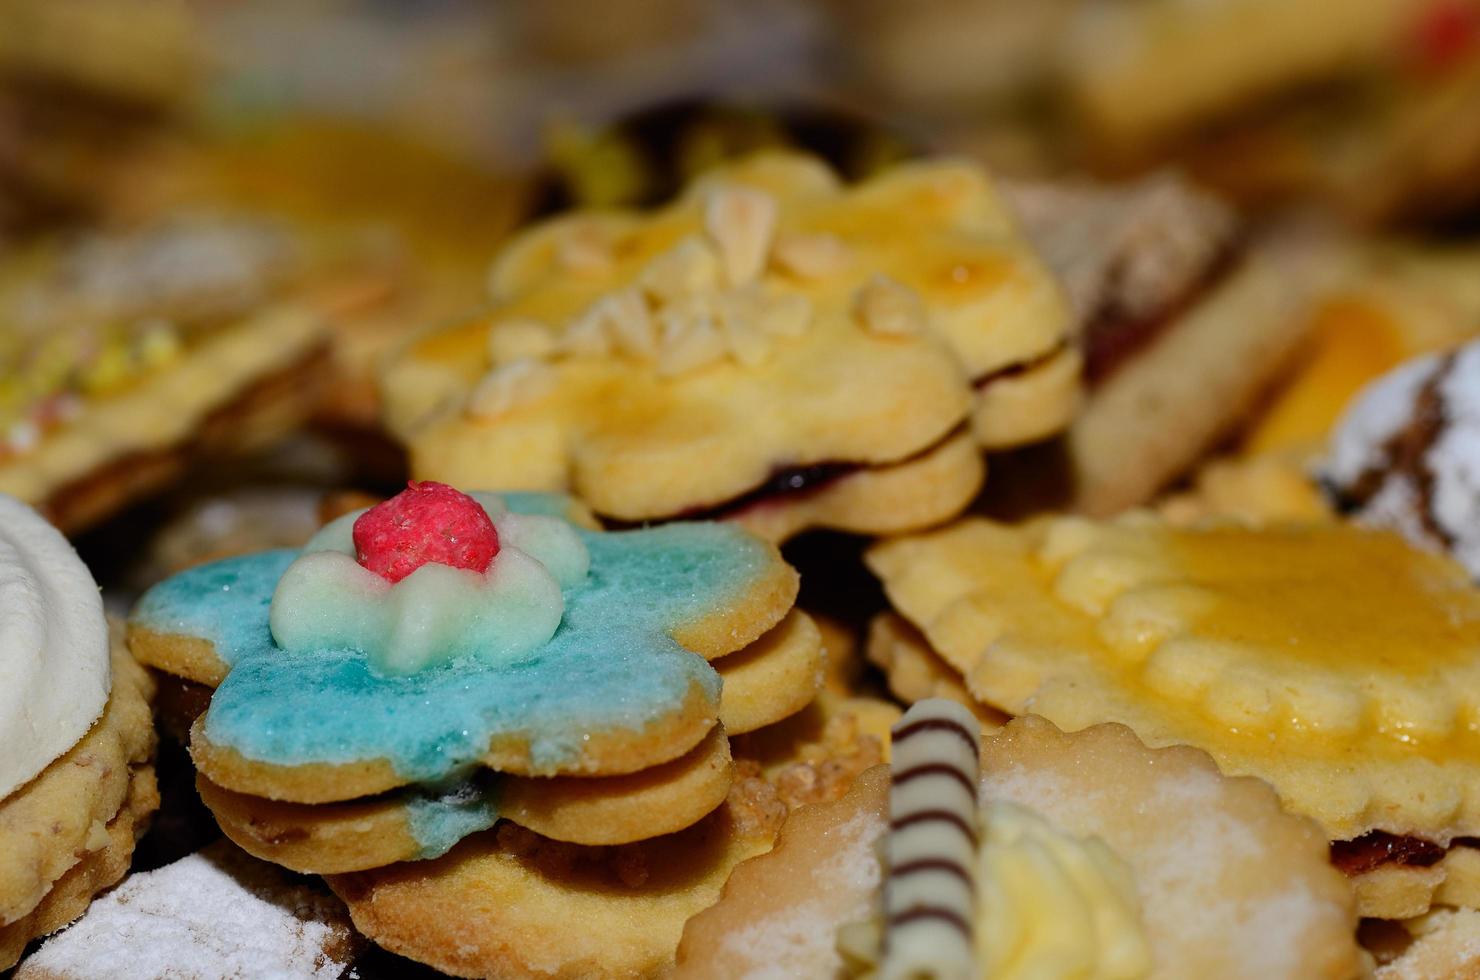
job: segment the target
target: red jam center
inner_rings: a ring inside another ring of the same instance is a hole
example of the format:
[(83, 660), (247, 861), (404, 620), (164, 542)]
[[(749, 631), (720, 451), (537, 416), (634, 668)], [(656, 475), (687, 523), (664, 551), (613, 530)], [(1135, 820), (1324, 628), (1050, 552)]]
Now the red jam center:
[(499, 550), (498, 534), (491, 519), (475, 499), (445, 484), (430, 482), (410, 482), (407, 489), (362, 514), (353, 524), (353, 539), (358, 563), (395, 584), (426, 563), (436, 563), (483, 573)]

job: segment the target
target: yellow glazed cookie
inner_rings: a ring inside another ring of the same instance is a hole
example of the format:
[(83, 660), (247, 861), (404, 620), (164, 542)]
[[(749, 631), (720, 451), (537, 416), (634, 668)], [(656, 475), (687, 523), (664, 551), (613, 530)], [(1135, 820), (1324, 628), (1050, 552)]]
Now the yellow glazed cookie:
[(655, 213), (579, 212), (537, 226), (510, 242), (491, 273), (494, 310), (480, 320), (426, 336), (388, 369), (385, 382), (390, 424), (408, 443), (417, 475), (466, 484), (572, 490), (606, 518), (634, 522), (700, 514), (733, 517), (774, 540), (816, 524), (869, 533), (928, 525), (960, 509), (978, 487), (982, 470), (972, 444), (997, 448), (1044, 437), (1066, 424), (1077, 390), (1078, 355), (1066, 345), (1067, 314), (1051, 279), (1027, 249), (978, 169), (951, 162), (906, 164), (849, 190), (811, 158), (768, 154), (711, 173), (671, 206)]
[[(989, 964), (981, 976), (1064, 976), (1066, 954), (1080, 971), (1100, 967), (1097, 976), (1204, 977), (1353, 977), (1360, 969), (1350, 894), (1325, 859), (1325, 841), (1314, 825), (1281, 812), (1274, 794), (1257, 781), (1222, 777), (1205, 754), (1185, 747), (1150, 751), (1124, 727), (1101, 725), (1068, 736), (1038, 718), (1024, 718), (982, 737), (979, 798), (968, 798), (971, 815), (980, 820), (981, 855), (969, 873), (977, 885), (975, 932), (989, 931), (1006, 963)], [(878, 845), (914, 834), (926, 823), (894, 807), (895, 836), (890, 838), (890, 773), (881, 767), (865, 774), (845, 798), (789, 816), (774, 850), (737, 868), (718, 903), (688, 923), (678, 952), (678, 977), (851, 976), (865, 969), (853, 956), (866, 952), (884, 867)], [(935, 767), (931, 776), (908, 776), (902, 742), (895, 747), (894, 783), (941, 807), (960, 790)], [(912, 874), (896, 869), (894, 883), (937, 876), (927, 893), (931, 907), (943, 907), (952, 880), (922, 856)], [(938, 739), (931, 751), (948, 749), (956, 737), (936, 718), (912, 740)], [(950, 944), (943, 933), (936, 950)]]
[[(1012, 528), (972, 519), (938, 533), (878, 545), (867, 557), (896, 607), (964, 679), (974, 698), (1011, 713), (1037, 712), (1070, 730), (1103, 721), (1119, 721), (1153, 745), (1185, 743), (1207, 750), (1229, 773), (1256, 775), (1272, 784), (1290, 810), (1315, 818), (1333, 840), (1363, 848), (1395, 838), (1413, 839), (1437, 852), (1480, 827), (1480, 805), (1467, 678), (1480, 669), (1480, 600), (1463, 569), (1445, 558), (1414, 550), (1396, 536), (1334, 523), (1261, 529), (1221, 525), (1173, 527), (1139, 514), (1111, 523), (1059, 518)], [(1386, 847), (1374, 865), (1409, 864), (1402, 846), (1389, 858)]]

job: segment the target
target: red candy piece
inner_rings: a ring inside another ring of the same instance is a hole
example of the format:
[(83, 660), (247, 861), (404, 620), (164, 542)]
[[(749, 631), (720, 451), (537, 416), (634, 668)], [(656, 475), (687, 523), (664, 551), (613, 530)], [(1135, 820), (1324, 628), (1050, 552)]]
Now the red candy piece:
[(1470, 3), (1459, 0), (1441, 0), (1427, 9), (1418, 21), (1415, 38), (1420, 67), (1430, 71), (1443, 71), (1458, 65), (1480, 37), (1480, 10)]
[(473, 498), (443, 483), (412, 481), (404, 491), (366, 511), (354, 522), (352, 535), (358, 563), (395, 584), (428, 561), (484, 573), (499, 550), (498, 535), (491, 519)]

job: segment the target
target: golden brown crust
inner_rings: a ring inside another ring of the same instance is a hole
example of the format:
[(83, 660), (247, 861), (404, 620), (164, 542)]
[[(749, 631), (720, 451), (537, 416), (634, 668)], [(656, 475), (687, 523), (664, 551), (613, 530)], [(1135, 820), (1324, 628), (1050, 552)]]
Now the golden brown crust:
[(128, 794), (122, 806), (100, 833), (102, 845), (82, 855), (51, 887), (36, 905), (22, 918), (0, 927), (0, 971), (15, 964), (25, 947), (32, 939), (49, 934), (73, 921), (85, 911), (95, 895), (122, 879), (129, 866), (136, 841), (143, 833), (160, 802), (152, 765), (140, 765), (130, 768)]
[(124, 804), (130, 788), (131, 768), (146, 764), (153, 756), (155, 738), (149, 703), (154, 688), (146, 672), (117, 643), (112, 654), (113, 688), (103, 714), (81, 741), (32, 780), (0, 802), (0, 924), (11, 923), (29, 914), (59, 879), (85, 854)]
[(731, 748), (722, 728), (717, 726), (701, 744), (679, 759), (624, 776), (602, 777), (557, 777), (542, 779), (510, 779), (500, 790), (499, 813), (520, 825), (551, 839), (586, 845), (626, 844), (676, 832), (692, 825), (724, 802), (732, 781)]
[(769, 560), (765, 571), (752, 584), (747, 594), (696, 620), (682, 624), (671, 630), (671, 636), (677, 643), (709, 660), (741, 650), (758, 639), (780, 621), (792, 607), (799, 589), (799, 575), (781, 556), (774, 544), (767, 544)]
[(979, 448), (968, 433), (963, 431), (949, 437), (922, 455), (899, 463), (869, 466), (809, 492), (782, 495), (728, 515), (724, 518), (770, 541), (784, 541), (805, 528), (816, 527), (872, 535), (904, 533), (937, 525), (959, 514), (980, 491), (986, 472)]
[(163, 634), (130, 622), (127, 628), (128, 645), (135, 659), (148, 666), (195, 683), (216, 687), (225, 677), (230, 668), (217, 656), (210, 640), (178, 634)]
[(805, 708), (821, 687), (824, 657), (821, 636), (810, 616), (794, 608), (778, 625), (744, 649), (711, 661), (723, 682), (719, 717), (726, 730), (733, 735), (749, 732), (774, 723)]
[(884, 672), (890, 693), (908, 705), (927, 697), (943, 697), (964, 705), (975, 714), (985, 728), (1001, 727), (1011, 716), (975, 700), (967, 689), (961, 675), (930, 648), (928, 642), (914, 626), (898, 614), (887, 612), (878, 615), (870, 621), (866, 649), (867, 660)]
[[(327, 346), (320, 342), (310, 345), (290, 363), (252, 380), (235, 394), (224, 390), (214, 406), (204, 413), (188, 435), (159, 446), (145, 446), (109, 455), (103, 448), (89, 451), (95, 459), (87, 468), (64, 478), (52, 476), (46, 457), (22, 458), (6, 466), (12, 470), (5, 483), (38, 507), (52, 523), (68, 533), (78, 532), (106, 518), (134, 500), (156, 491), (180, 477), (191, 464), (207, 457), (255, 450), (281, 436), (306, 419), (317, 401), (329, 356)], [(67, 453), (68, 467), (73, 467), (74, 452)], [(308, 320), (302, 328), (312, 333)], [(46, 487), (39, 496), (35, 486)]]
[(713, 902), (733, 867), (769, 847), (769, 839), (741, 836), (724, 808), (680, 833), (617, 848), (583, 848), (545, 842), (515, 828), (486, 832), (466, 839), (444, 858), (327, 878), (331, 888), (346, 901), (357, 929), (381, 946), (458, 977), (557, 977), (624, 978), (660, 974), (669, 964), (687, 918)]
[[(729, 747), (722, 729), (716, 728), (701, 744), (679, 759), (626, 776), (599, 777), (503, 778), (493, 790), (499, 815), (552, 839), (587, 845), (624, 844), (683, 829), (704, 817), (723, 802), (732, 780)], [(370, 869), (419, 858), (422, 848), (415, 836), (406, 800), (394, 795), (324, 804), (284, 803), (232, 792), (198, 774), (196, 788), (228, 837), (251, 855), (305, 873), (335, 874)]]

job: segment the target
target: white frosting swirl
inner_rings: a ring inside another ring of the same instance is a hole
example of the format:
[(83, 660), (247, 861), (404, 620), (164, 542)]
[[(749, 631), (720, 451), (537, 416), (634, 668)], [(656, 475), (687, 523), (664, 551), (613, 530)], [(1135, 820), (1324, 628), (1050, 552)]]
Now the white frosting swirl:
[(98, 588), (91, 574), (62, 534), (21, 501), (0, 493), (0, 747), (0, 799), (11, 794), (78, 742), (102, 713), (111, 688), (108, 629)]
[(560, 624), (564, 608), (562, 587), (578, 584), (587, 574), (590, 559), (584, 544), (568, 522), (554, 517), (510, 513), (497, 494), (473, 493), (498, 530), (500, 549), (484, 573), (428, 562), (394, 585), (356, 562), (352, 536), (353, 523), (364, 511), (344, 515), (316, 533), (280, 579), (271, 602), (270, 629), (277, 644), (289, 653), (341, 648), (362, 651), (382, 674), (408, 674), (462, 656), (476, 656), (488, 662), (506, 662), (548, 643)]

